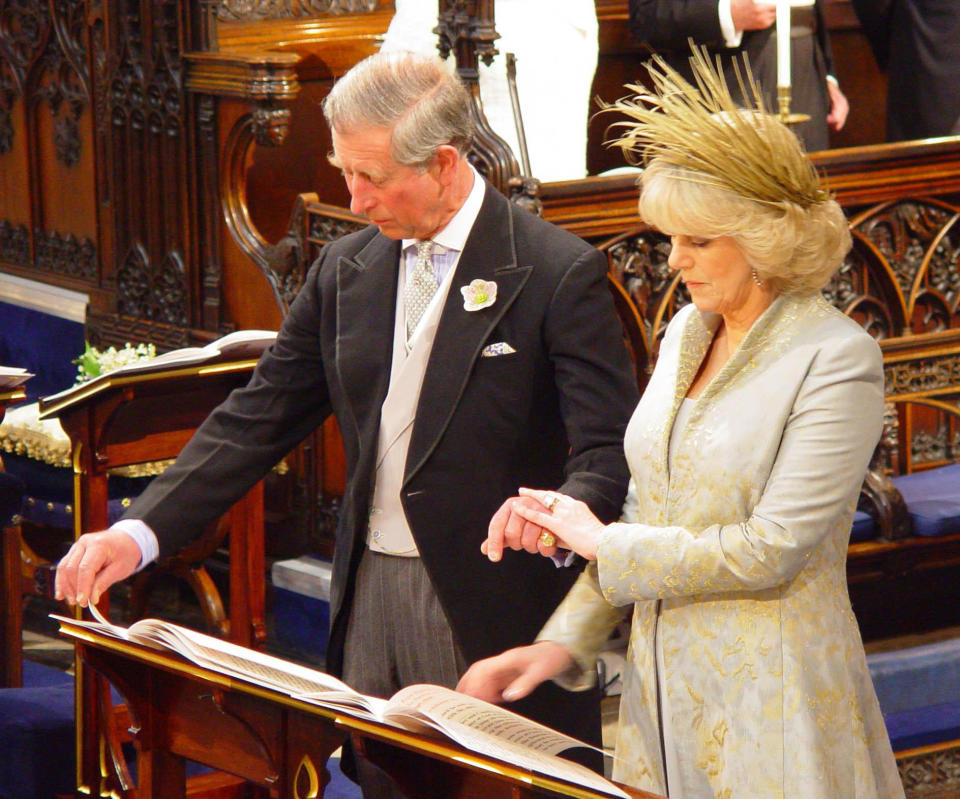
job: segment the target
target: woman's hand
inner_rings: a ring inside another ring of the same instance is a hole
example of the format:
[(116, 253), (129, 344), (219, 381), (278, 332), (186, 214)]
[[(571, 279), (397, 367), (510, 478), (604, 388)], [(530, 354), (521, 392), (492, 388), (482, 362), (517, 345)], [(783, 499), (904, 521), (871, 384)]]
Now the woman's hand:
[(588, 560), (595, 560), (599, 538), (605, 527), (584, 502), (556, 492), (524, 488), (519, 488), (519, 495), (537, 500), (538, 506), (532, 508), (527, 505), (517, 506), (516, 513), (528, 521), (538, 525), (553, 534), (556, 546), (572, 550)]
[(515, 701), (528, 695), (541, 683), (558, 675), (570, 667), (574, 661), (568, 651), (561, 644), (550, 641), (542, 641), (531, 645), (507, 650), (499, 655), (478, 661), (471, 665), (459, 681), (456, 690), (480, 699), (494, 703)]

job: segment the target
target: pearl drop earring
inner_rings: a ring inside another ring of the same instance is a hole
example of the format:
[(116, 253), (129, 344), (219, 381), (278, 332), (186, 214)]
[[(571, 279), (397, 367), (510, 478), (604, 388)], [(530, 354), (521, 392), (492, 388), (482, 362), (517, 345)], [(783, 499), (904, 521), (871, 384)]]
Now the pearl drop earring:
[(763, 287), (763, 281), (760, 279), (756, 269), (755, 268), (751, 270), (752, 279), (758, 287)]

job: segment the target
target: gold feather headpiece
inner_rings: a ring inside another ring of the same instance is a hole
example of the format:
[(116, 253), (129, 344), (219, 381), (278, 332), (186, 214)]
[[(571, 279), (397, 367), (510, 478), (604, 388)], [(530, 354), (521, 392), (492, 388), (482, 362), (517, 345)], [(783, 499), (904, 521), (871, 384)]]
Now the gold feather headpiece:
[(774, 116), (767, 112), (761, 93), (746, 62), (743, 74), (735, 61), (734, 66), (742, 96), (749, 99), (747, 109), (735, 103), (719, 67), (711, 64), (705, 49), (694, 46), (691, 61), (696, 86), (692, 85), (657, 55), (647, 65), (654, 90), (632, 84), (626, 87), (636, 95), (605, 106), (605, 110), (619, 112), (634, 120), (614, 123), (611, 128), (623, 128), (623, 133), (606, 144), (621, 147), (628, 161), (646, 166), (654, 157), (682, 170), (684, 178), (720, 188), (763, 204), (781, 205), (786, 202), (806, 208), (829, 199), (829, 195), (793, 133)]

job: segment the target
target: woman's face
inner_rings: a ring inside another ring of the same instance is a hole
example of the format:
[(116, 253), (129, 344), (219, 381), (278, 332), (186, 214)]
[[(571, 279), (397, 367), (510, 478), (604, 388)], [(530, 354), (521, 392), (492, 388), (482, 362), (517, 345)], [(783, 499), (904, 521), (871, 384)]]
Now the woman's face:
[(668, 261), (669, 267), (680, 272), (681, 278), (698, 310), (718, 313), (726, 317), (749, 313), (759, 304), (767, 305), (767, 299), (752, 277), (752, 269), (732, 237), (728, 236), (709, 238), (675, 234), (671, 239), (671, 250)]

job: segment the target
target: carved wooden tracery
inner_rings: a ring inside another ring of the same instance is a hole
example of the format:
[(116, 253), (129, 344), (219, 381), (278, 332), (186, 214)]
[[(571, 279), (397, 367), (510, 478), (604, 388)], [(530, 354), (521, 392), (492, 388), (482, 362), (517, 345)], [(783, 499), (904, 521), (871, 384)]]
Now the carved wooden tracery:
[(30, 170), (29, 189), (22, 198), (24, 205), (18, 211), (32, 217), (30, 225), (0, 218), (0, 260), (22, 267), (89, 280), (96, 274), (96, 247), (91, 238), (48, 227), (43, 214), (43, 185), (37, 171), (43, 149), (47, 148), (58, 162), (70, 169), (77, 164), (83, 151), (81, 118), (90, 105), (91, 97), (84, 21), (85, 5), (83, 0), (59, 0), (53, 3), (39, 3), (28, 0), (10, 0), (0, 5), (0, 156), (13, 155), (20, 140)]
[(310, 17), (317, 15), (357, 13), (376, 10), (378, 4), (378, 0), (219, 0), (216, 9), (216, 16), (222, 20), (241, 20), (246, 21), (289, 18)]
[(479, 65), (481, 60), (489, 66), (497, 52), (495, 42), (499, 35), (495, 30), (494, 0), (441, 0), (438, 24), (434, 31), (438, 36), (438, 49), (442, 58), (454, 54), (457, 75), (468, 89), (472, 100), (471, 108), (477, 130), (470, 159), (479, 172), (483, 175), (501, 192), (508, 193), (511, 179), (520, 176), (520, 169), (515, 156), (507, 143), (491, 128), (483, 110), (479, 87)]

